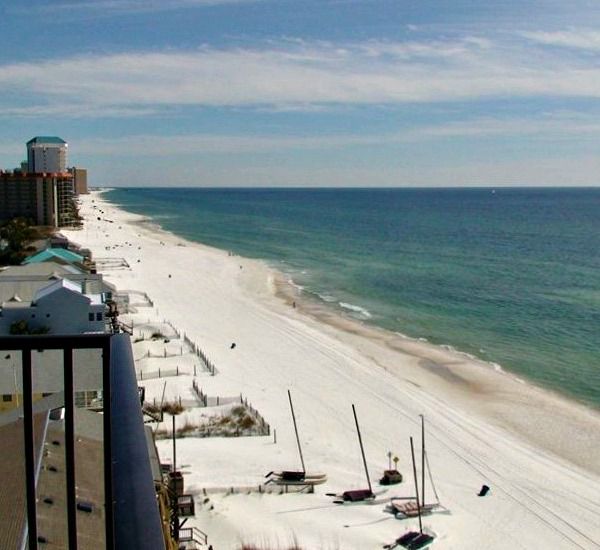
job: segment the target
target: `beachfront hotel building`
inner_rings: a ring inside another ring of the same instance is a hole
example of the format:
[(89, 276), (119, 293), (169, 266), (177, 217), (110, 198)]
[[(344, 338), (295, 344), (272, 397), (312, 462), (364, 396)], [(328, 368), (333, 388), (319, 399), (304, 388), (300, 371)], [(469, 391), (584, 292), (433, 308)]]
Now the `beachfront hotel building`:
[(0, 223), (4, 222), (16, 217), (21, 217), (29, 219), (36, 225), (51, 226), (55, 227), (72, 225), (75, 220), (73, 199), (75, 195), (73, 175), (68, 173), (42, 173), (36, 174), (17, 171), (13, 172), (0, 172)]
[(27, 142), (27, 161), (22, 163), (20, 168), (13, 171), (0, 171), (0, 223), (4, 222), (16, 217), (28, 218), (33, 224), (56, 227), (76, 224), (76, 213), (74, 199), (78, 192), (87, 193), (87, 170), (79, 168), (66, 169), (68, 144), (58, 136), (37, 136)]
[(36, 136), (27, 142), (27, 171), (31, 173), (61, 173), (66, 172), (68, 143), (56, 136)]
[(88, 194), (87, 175), (87, 170), (83, 168), (76, 167), (72, 167), (67, 170), (74, 176), (74, 189), (75, 195)]

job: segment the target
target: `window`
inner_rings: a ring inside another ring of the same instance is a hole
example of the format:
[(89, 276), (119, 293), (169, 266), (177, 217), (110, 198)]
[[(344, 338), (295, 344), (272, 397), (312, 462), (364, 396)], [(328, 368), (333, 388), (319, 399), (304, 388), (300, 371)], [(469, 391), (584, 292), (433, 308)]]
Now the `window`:
[(12, 402), (12, 395), (10, 394), (3, 394), (2, 399), (3, 402)]
[(89, 313), (88, 317), (89, 321), (94, 321), (94, 313)]
[(96, 314), (96, 320), (98, 321), (102, 321), (103, 317), (103, 314), (100, 312)]

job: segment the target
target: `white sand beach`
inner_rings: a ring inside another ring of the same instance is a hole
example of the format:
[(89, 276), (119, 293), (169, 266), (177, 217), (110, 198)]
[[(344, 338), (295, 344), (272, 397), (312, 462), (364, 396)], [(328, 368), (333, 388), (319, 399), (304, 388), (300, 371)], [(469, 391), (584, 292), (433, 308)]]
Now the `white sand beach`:
[[(178, 440), (177, 461), (185, 476), (186, 491), (196, 494), (196, 516), (188, 521), (206, 533), (215, 550), (239, 548), (243, 541), (261, 548), (289, 548), (294, 541), (303, 549), (378, 549), (418, 525), (417, 519), (398, 519), (386, 512), (384, 499), (415, 496), (409, 438), (415, 439), (420, 480), (420, 415), (425, 417), (428, 461), (441, 506), (423, 519), (424, 530), (435, 535), (435, 549), (600, 549), (600, 414), (465, 355), (388, 332), (340, 316), (306, 300), (278, 274), (262, 263), (181, 239), (111, 205), (97, 192), (82, 197), (83, 229), (63, 231), (73, 242), (91, 250), (106, 278), (121, 290), (144, 291), (155, 305), (129, 317), (136, 323), (165, 318), (200, 346), (218, 369), (215, 375), (198, 371), (194, 378), (190, 359), (169, 362), (182, 365), (183, 375), (139, 382), (147, 387), (148, 397), (160, 397), (166, 380), (168, 397), (190, 399), (192, 379), (210, 396), (244, 396), (276, 431), (276, 435), (248, 437), (185, 437)], [(273, 470), (301, 469), (286, 391), (292, 392), (307, 471), (327, 473), (327, 482), (316, 487), (314, 494), (282, 493), (273, 485), (270, 494), (249, 489), (265, 482), (264, 475)], [(356, 405), (370, 477), (376, 493), (384, 489), (377, 482), (388, 465), (388, 450), (399, 458), (398, 467), (405, 481), (389, 487), (373, 504), (340, 505), (324, 494), (367, 487), (352, 411), (351, 404)], [(140, 370), (156, 370), (170, 361), (153, 357), (140, 362)], [(160, 440), (158, 446), (162, 461), (171, 461), (171, 441)], [(130, 267), (117, 269), (101, 258), (124, 258)], [(425, 499), (431, 503), (436, 497), (428, 476)], [(492, 489), (485, 497), (476, 496), (483, 483)], [(148, 350), (147, 344), (139, 342), (137, 349)]]

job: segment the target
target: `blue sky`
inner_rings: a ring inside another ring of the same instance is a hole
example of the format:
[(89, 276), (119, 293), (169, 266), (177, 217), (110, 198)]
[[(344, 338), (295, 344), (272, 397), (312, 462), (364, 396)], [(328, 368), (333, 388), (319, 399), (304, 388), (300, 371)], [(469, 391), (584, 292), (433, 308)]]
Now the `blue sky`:
[(33, 135), (58, 135), (69, 141), (70, 163), (88, 167), (92, 185), (335, 186), (599, 185), (600, 173), (600, 2), (539, 0), (203, 0), (74, 0), (30, 1), (4, 0), (0, 5), (0, 167), (13, 168), (24, 157), (25, 143)]

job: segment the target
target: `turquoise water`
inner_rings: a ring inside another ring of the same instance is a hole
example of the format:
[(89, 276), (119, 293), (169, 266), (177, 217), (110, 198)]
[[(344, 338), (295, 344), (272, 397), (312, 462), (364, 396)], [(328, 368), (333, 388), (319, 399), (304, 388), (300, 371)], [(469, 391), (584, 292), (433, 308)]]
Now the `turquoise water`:
[(264, 260), (289, 274), (295, 283), (330, 306), (369, 323), (465, 351), (584, 402), (600, 408), (600, 189), (445, 189), (214, 189), (128, 188), (108, 192), (108, 199), (130, 211), (152, 217), (166, 229), (186, 238)]

